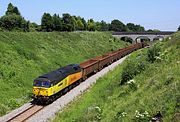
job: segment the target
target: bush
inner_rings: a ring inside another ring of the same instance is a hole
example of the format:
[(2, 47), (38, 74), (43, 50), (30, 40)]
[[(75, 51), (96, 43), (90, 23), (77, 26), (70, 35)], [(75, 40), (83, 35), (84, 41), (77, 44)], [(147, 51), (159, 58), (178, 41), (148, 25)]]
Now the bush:
[(154, 46), (150, 48), (147, 52), (147, 61), (151, 63), (154, 63), (155, 62), (157, 58), (155, 57), (158, 57), (160, 53), (160, 48), (158, 46), (154, 45)]
[(128, 62), (126, 66), (124, 67), (123, 68), (121, 77), (122, 79), (121, 80), (121, 84), (123, 84), (130, 80), (134, 77), (135, 71), (134, 64), (132, 62)]
[(132, 62), (128, 62), (125, 67), (123, 67), (121, 78), (121, 84), (123, 84), (132, 79), (138, 74), (140, 74), (146, 67), (146, 62), (140, 61), (142, 62), (136, 62), (130, 61)]

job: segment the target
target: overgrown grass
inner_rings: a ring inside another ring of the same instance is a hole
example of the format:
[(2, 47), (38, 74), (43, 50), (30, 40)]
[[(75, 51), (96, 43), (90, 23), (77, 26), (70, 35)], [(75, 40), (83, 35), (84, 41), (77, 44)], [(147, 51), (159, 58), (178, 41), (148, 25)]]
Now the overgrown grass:
[[(57, 122), (87, 122), (91, 121), (114, 122), (132, 122), (130, 121), (139, 122), (149, 122), (149, 121), (153, 115), (160, 111), (163, 117), (163, 121), (168, 122), (178, 122), (180, 119), (179, 112), (180, 114), (180, 56), (180, 33), (178, 33), (173, 35), (171, 40), (164, 40), (163, 42), (159, 42), (155, 45), (160, 51), (158, 57), (157, 55), (155, 61), (153, 57), (153, 62), (149, 61), (148, 55), (149, 49), (140, 50), (132, 54), (123, 64), (119, 66), (113, 71), (112, 71), (102, 78), (100, 78), (97, 82), (88, 92), (83, 94), (80, 98), (77, 99), (65, 108), (62, 112), (58, 113), (54, 121)], [(134, 78), (121, 86), (120, 83), (122, 80), (122, 73), (125, 67), (130, 62), (138, 63), (138, 61), (146, 62), (146, 67), (139, 73), (132, 77)]]
[(28, 33), (18, 32), (0, 32), (0, 116), (23, 104), (29, 100), (32, 92), (32, 83), (35, 78), (40, 75), (60, 67), (66, 65), (73, 63), (80, 63), (80, 62), (95, 56), (100, 55), (113, 50), (126, 46), (128, 44), (112, 37), (110, 33), (92, 32), (83, 32), (61, 33), (56, 32), (48, 33), (44, 33), (32, 32)]

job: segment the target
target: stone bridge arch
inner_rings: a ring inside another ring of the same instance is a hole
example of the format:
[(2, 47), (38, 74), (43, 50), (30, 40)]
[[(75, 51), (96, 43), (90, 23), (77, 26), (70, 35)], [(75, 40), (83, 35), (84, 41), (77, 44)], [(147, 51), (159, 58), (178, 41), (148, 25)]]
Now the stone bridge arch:
[(146, 36), (138, 36), (135, 40), (136, 43), (145, 42), (146, 41), (150, 42), (152, 39), (150, 37)]
[(158, 36), (154, 38), (153, 41), (159, 40), (160, 41), (161, 41), (166, 37), (160, 36)]
[(133, 43), (134, 40), (130, 37), (128, 36), (122, 36), (120, 39), (126, 42)]
[(174, 33), (175, 32), (169, 32), (163, 31), (165, 32), (161, 31), (163, 32), (113, 32), (113, 36), (119, 38), (127, 37), (132, 39), (134, 44), (135, 43), (136, 43), (137, 38), (142, 37), (144, 38), (145, 37), (149, 39), (150, 41), (154, 41), (156, 39), (161, 40), (165, 38), (170, 36), (170, 35)]

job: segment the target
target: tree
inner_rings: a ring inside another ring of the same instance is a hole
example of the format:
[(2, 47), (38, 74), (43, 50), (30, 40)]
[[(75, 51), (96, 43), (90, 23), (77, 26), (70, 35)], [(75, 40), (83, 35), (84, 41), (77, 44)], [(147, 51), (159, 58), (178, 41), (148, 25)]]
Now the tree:
[(75, 31), (77, 27), (77, 23), (76, 18), (75, 16), (71, 16), (71, 23), (70, 23), (72, 27), (72, 30), (70, 31)]
[(100, 23), (101, 27), (100, 30), (103, 31), (108, 31), (109, 30), (109, 26), (106, 22), (102, 20)]
[(136, 27), (136, 31), (139, 32), (144, 32), (145, 30), (145, 28), (139, 25), (135, 25)]
[(59, 15), (54, 14), (53, 17), (53, 30), (57, 31), (61, 31), (63, 27), (63, 24), (61, 18), (60, 19)]
[(128, 31), (135, 32), (144, 32), (145, 31), (144, 27), (140, 26), (141, 25), (136, 25), (133, 23), (128, 23), (127, 25)]
[(84, 29), (84, 25), (81, 18), (79, 16), (76, 21), (77, 21), (77, 30), (83, 30)]
[(14, 7), (13, 12), (14, 14), (21, 15), (17, 7)]
[(149, 32), (160, 32), (160, 30), (156, 29), (152, 29), (154, 30), (150, 29), (146, 31)]
[(0, 24), (1, 22), (0, 26), (5, 29), (9, 31), (16, 30), (29, 31), (29, 24), (30, 23), (26, 22), (26, 20), (22, 17), (19, 15), (14, 14), (10, 15), (5, 15), (0, 18)]
[(152, 29), (148, 29), (147, 32), (153, 32), (153, 30)]
[(180, 25), (178, 28), (178, 31), (180, 31)]
[(20, 15), (20, 13), (17, 7), (13, 6), (13, 4), (11, 3), (9, 3), (7, 8), (6, 15), (12, 15), (13, 14)]
[(121, 21), (117, 20), (113, 20), (110, 25), (110, 30), (113, 31), (120, 31), (124, 32), (128, 30), (127, 29), (126, 27)]
[(48, 32), (53, 31), (53, 20), (52, 16), (48, 13), (44, 13), (41, 20), (41, 27), (42, 31), (44, 31)]
[(0, 18), (0, 27), (5, 30), (12, 31), (12, 30), (29, 31), (29, 22), (28, 22), (21, 16), (19, 11), (17, 7), (13, 6), (12, 3), (9, 3), (7, 9), (6, 14)]
[(96, 27), (95, 23), (93, 19), (90, 19), (89, 21), (88, 19), (87, 26), (88, 31), (95, 31)]
[(83, 30), (87, 30), (87, 23), (85, 19), (83, 18), (81, 18), (81, 20), (84, 26)]
[(100, 31), (101, 31), (101, 23), (99, 22), (95, 22), (95, 30)]
[(29, 23), (29, 27), (31, 32), (38, 31), (40, 31), (40, 26), (34, 22), (33, 23)]
[(75, 18), (70, 15), (71, 14), (66, 13), (64, 14), (63, 15), (63, 19), (62, 17), (63, 25), (63, 31), (74, 31), (75, 30), (76, 22)]
[(12, 3), (9, 3), (7, 8), (6, 15), (14, 14), (13, 13), (14, 9), (14, 5), (13, 7)]

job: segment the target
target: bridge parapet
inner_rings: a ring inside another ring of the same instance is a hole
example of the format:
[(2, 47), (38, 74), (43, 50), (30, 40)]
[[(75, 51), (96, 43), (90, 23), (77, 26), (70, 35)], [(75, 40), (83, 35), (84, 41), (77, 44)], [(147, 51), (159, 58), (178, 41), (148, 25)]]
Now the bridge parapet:
[(113, 32), (112, 35), (170, 35), (176, 32), (170, 31), (162, 31), (160, 32)]
[(145, 37), (143, 38), (147, 38), (151, 41), (152, 41), (156, 38), (165, 38), (169, 36), (175, 32), (169, 31), (162, 31), (160, 32), (113, 32), (112, 34), (113, 36), (118, 38), (127, 37), (132, 39), (134, 43), (135, 42), (138, 42), (139, 40), (140, 39), (140, 42), (141, 40), (140, 38)]

